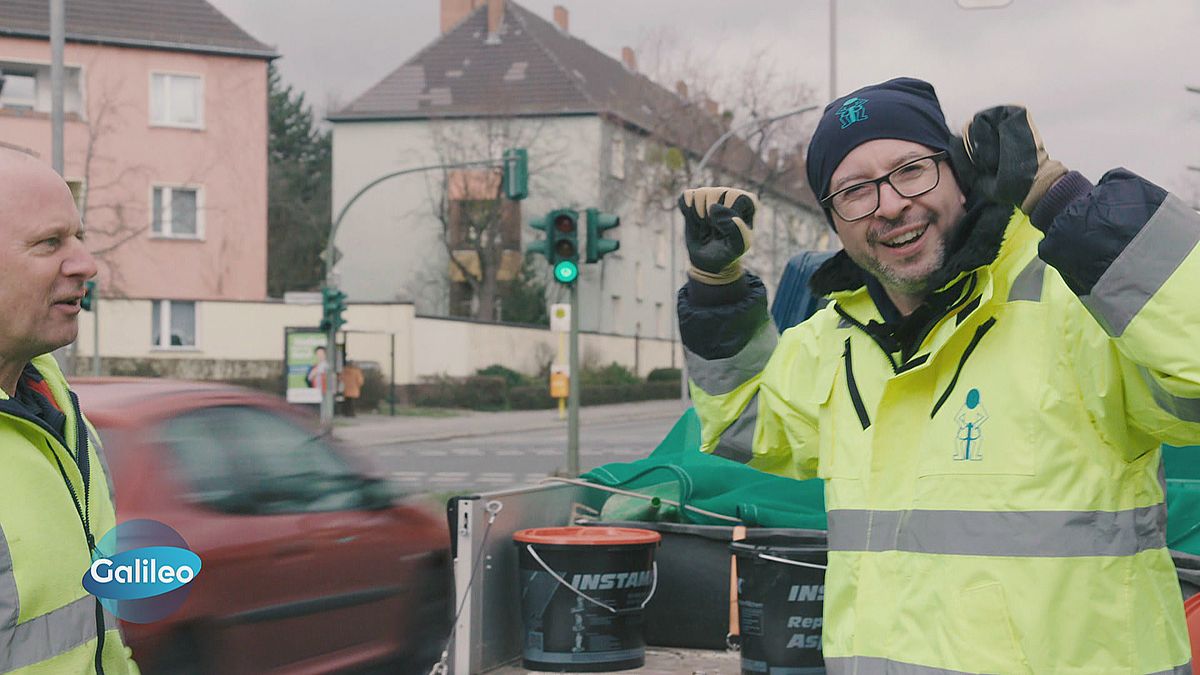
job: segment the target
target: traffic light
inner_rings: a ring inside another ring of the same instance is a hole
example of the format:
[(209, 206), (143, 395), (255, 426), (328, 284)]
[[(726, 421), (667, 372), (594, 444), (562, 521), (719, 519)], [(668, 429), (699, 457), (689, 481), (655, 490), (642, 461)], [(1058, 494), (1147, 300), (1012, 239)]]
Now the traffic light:
[(96, 292), (97, 282), (93, 279), (85, 282), (85, 292), (80, 304), (81, 309), (85, 311), (92, 311), (96, 303)]
[(551, 234), (554, 267), (553, 272), (555, 280), (563, 284), (569, 284), (574, 282), (578, 276), (579, 251), (578, 246), (578, 212), (570, 209), (560, 209), (550, 213), (547, 217), (552, 224)]
[(508, 148), (503, 155), (503, 183), (505, 197), (510, 200), (518, 201), (528, 197), (528, 151), (524, 148)]
[(335, 287), (322, 287), (322, 300), (323, 314), (320, 327), (323, 332), (335, 331), (339, 329), (346, 323), (342, 315), (346, 307), (345, 303), (346, 295)]
[(556, 209), (543, 217), (531, 220), (530, 227), (546, 233), (545, 239), (531, 242), (526, 248), (527, 252), (543, 255), (552, 267), (555, 280), (563, 284), (571, 284), (577, 279), (579, 272), (578, 225), (579, 213), (571, 209)]
[(588, 208), (586, 212), (587, 228), (586, 263), (596, 263), (604, 256), (619, 249), (621, 243), (616, 240), (605, 239), (603, 233), (607, 230), (618, 227), (621, 221), (617, 215), (602, 212), (595, 208)]

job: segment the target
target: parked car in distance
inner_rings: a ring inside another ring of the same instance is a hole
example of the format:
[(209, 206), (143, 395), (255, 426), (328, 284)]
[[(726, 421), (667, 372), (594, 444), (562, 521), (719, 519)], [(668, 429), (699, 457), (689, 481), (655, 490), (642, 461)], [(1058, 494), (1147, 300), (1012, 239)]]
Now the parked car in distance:
[(139, 378), (79, 378), (71, 382), (85, 412), (99, 430), (115, 486), (118, 522), (149, 517), (177, 530), (203, 563), (182, 609), (160, 622), (121, 625), (143, 673), (324, 673), (382, 666), (389, 672), (428, 672), (450, 628), (449, 535), (446, 523), (429, 509), (397, 499), (389, 486), (360, 457), (317, 434), (309, 418), (276, 397), (228, 385)]

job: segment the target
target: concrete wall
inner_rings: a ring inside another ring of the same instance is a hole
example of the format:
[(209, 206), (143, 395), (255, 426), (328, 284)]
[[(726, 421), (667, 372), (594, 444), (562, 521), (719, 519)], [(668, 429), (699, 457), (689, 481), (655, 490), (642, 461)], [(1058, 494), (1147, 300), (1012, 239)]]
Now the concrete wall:
[[(85, 219), (90, 250), (99, 251), (101, 296), (195, 300), (224, 299), (262, 299), (266, 298), (267, 184), (267, 64), (265, 60), (83, 44), (67, 42), (64, 57), (67, 69), (80, 72), (79, 90), (69, 95), (82, 98), (64, 124), (64, 175), (68, 180), (82, 181), (87, 189)], [(175, 128), (150, 123), (150, 86), (152, 72), (200, 76), (203, 82), (203, 125), (199, 128)], [(198, 188), (201, 236), (195, 239), (172, 239), (150, 236), (152, 187), (156, 185)], [(51, 136), (49, 112), (0, 108), (0, 142), (29, 152), (50, 164)], [(49, 44), (43, 40), (0, 37), (0, 60), (31, 64), (49, 64)]]
[[(195, 348), (155, 348), (151, 346), (151, 301), (103, 299), (99, 305), (99, 350), (106, 375), (118, 363), (122, 372), (140, 372), (137, 363), (157, 363), (154, 372), (201, 379), (269, 377), (281, 371), (283, 356), (285, 327), (313, 327), (320, 323), (321, 308), (315, 305), (289, 305), (278, 302), (198, 302), (196, 308), (197, 335)], [(566, 340), (546, 329), (416, 316), (412, 304), (351, 304), (346, 313), (345, 338), (350, 359), (378, 362), (386, 375), (390, 363), (398, 384), (411, 384), (436, 375), (464, 376), (495, 363), (532, 375), (555, 357), (561, 341), (564, 350), (559, 361), (567, 363)], [(655, 368), (679, 366), (683, 359), (677, 351), (673, 361), (670, 341), (584, 332), (581, 336), (581, 363), (587, 366), (616, 362), (643, 375)], [(82, 312), (75, 354), (81, 361), (80, 374), (90, 373), (96, 313)]]

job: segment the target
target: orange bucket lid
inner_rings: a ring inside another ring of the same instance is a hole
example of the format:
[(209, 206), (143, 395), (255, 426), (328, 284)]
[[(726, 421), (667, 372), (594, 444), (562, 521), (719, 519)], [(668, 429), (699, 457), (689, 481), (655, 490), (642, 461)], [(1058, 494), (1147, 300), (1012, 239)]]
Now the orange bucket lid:
[(565, 526), (561, 527), (533, 528), (517, 531), (513, 536), (514, 541), (525, 543), (556, 545), (622, 545), (659, 543), (661, 535), (655, 531), (633, 528)]

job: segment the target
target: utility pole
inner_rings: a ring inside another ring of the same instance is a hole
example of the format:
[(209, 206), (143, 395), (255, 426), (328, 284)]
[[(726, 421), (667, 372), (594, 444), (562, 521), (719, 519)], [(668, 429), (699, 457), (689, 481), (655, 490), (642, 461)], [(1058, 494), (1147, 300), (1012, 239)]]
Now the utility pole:
[(578, 285), (577, 281), (569, 284), (570, 320), (568, 365), (570, 382), (568, 396), (568, 430), (567, 471), (569, 476), (573, 478), (580, 476), (579, 443), (579, 412), (581, 381), (579, 367), (579, 338)]
[[(63, 69), (65, 34), (65, 0), (50, 0), (49, 5), (51, 60), (51, 159), (52, 167), (60, 176), (64, 175), (63, 125), (64, 121)], [(65, 375), (72, 377), (75, 373), (75, 344), (71, 343), (56, 351), (55, 355)]]

